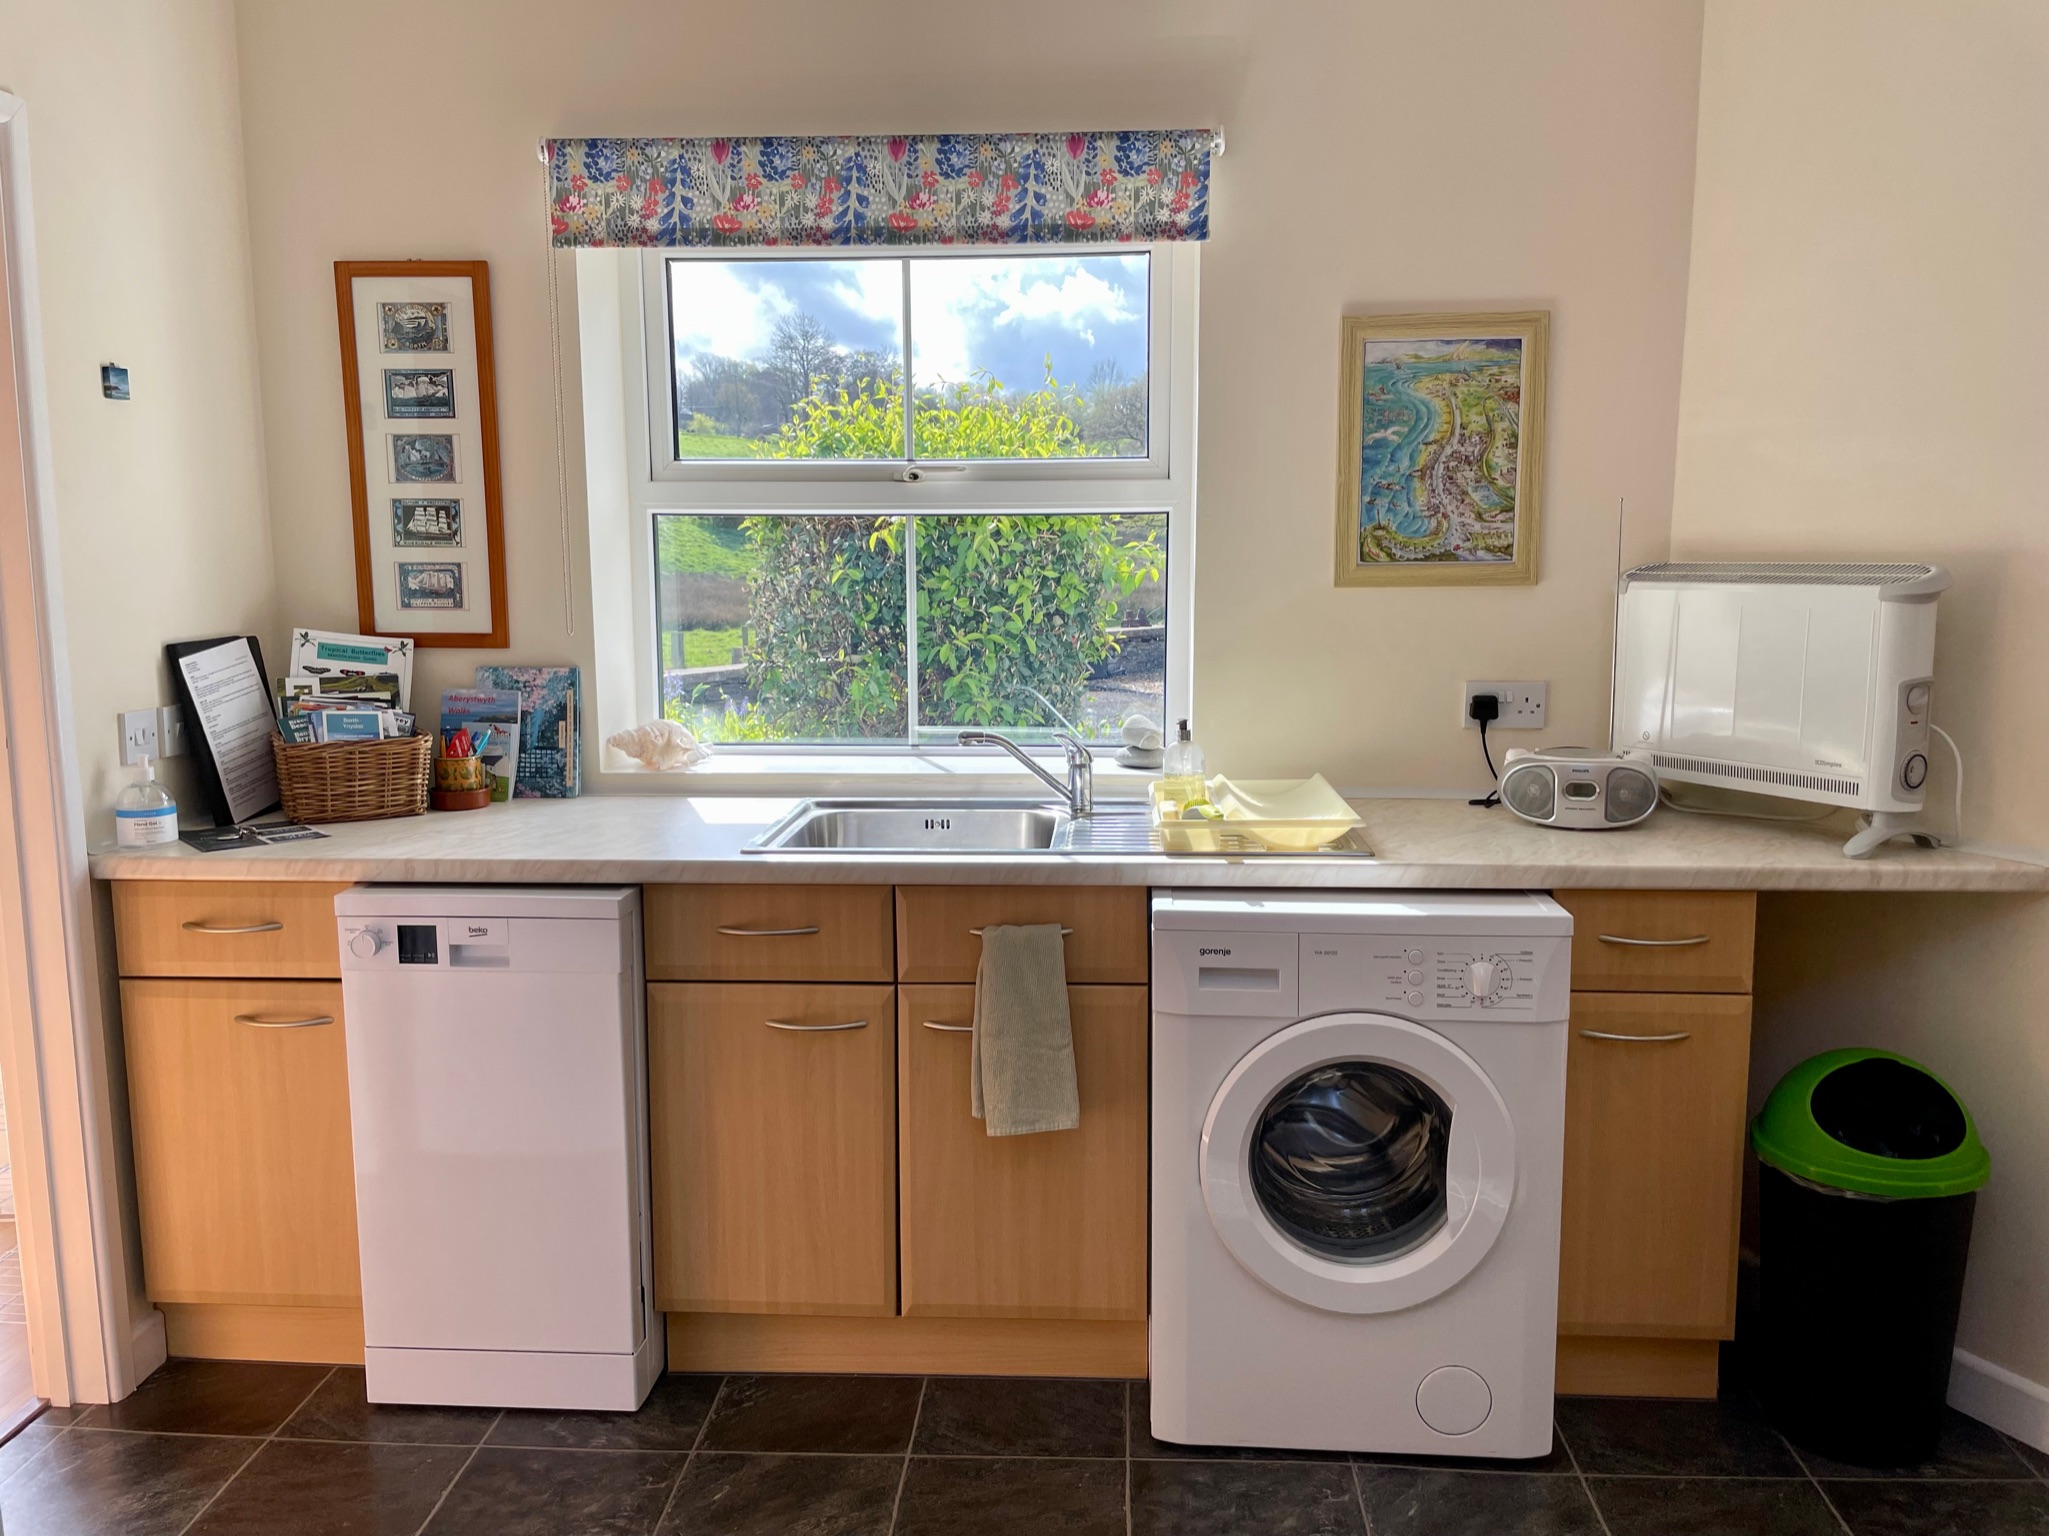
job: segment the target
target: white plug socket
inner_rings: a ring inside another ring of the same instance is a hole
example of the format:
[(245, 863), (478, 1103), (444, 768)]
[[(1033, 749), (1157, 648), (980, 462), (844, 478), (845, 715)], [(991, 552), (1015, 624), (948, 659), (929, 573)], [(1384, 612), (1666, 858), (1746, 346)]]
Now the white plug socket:
[(1476, 697), (1492, 695), (1498, 702), (1498, 717), (1489, 724), (1492, 729), (1521, 729), (1540, 730), (1546, 727), (1548, 684), (1542, 681), (1470, 681), (1465, 682), (1461, 708), (1461, 722), (1464, 727), (1476, 729), (1478, 723), (1471, 717), (1470, 702)]
[(181, 705), (166, 705), (157, 710), (157, 733), (160, 758), (171, 758), (185, 755), (189, 750), (187, 736), (185, 711)]
[(121, 763), (125, 766), (137, 766), (145, 756), (154, 759), (159, 756), (158, 711), (154, 708), (123, 711), (118, 716), (121, 746)]

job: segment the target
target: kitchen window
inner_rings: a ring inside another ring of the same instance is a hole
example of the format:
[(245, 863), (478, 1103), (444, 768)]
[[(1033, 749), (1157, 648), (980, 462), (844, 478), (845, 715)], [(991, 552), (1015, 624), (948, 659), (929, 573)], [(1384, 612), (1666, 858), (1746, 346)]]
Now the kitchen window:
[[(988, 250), (578, 252), (578, 293), (585, 317), (586, 416), (602, 419), (603, 316), (614, 305), (628, 465), (624, 514), (608, 538), (601, 475), (591, 477), (602, 728), (625, 714), (626, 688), (601, 674), (629, 646), (633, 716), (677, 719), (728, 754), (759, 749), (768, 768), (778, 753), (950, 749), (962, 728), (985, 727), (1044, 742), (1060, 727), (1113, 746), (1125, 717), (1188, 714), (1196, 251), (1184, 243)], [(607, 584), (633, 615), (630, 626), (605, 609)]]

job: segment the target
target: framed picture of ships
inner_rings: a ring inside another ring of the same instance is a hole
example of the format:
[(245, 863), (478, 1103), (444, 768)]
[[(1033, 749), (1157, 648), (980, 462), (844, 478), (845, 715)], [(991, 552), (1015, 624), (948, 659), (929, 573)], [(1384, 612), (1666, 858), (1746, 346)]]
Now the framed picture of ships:
[(366, 634), (409, 638), (421, 647), (501, 648), (509, 644), (488, 268), (484, 261), (335, 262), (360, 628)]
[(1549, 312), (1494, 314), (1419, 314), (1346, 317), (1342, 329), (1335, 580), (1337, 585), (1530, 584), (1536, 582)]

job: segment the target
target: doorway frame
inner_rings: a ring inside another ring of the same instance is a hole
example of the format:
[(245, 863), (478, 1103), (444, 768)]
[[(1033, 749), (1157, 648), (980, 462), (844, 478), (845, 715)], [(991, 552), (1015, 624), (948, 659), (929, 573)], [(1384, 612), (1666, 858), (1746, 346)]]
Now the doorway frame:
[(138, 1300), (140, 1276), (117, 1199), (120, 1158), (97, 918), (89, 869), (64, 636), (52, 448), (40, 327), (26, 103), (0, 90), (0, 383), (0, 727), (7, 745), (0, 757), (0, 1064), (8, 1095), (8, 1127), (34, 1392), (58, 1405), (119, 1400), (166, 1357), (162, 1315)]

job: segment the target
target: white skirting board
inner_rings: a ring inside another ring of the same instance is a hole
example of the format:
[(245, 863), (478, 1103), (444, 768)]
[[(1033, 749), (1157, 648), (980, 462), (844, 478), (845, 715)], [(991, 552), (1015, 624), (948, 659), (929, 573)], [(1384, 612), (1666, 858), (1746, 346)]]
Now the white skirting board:
[(1948, 1393), (1949, 1405), (2037, 1449), (2049, 1451), (2049, 1388), (1965, 1351), (1956, 1349)]

